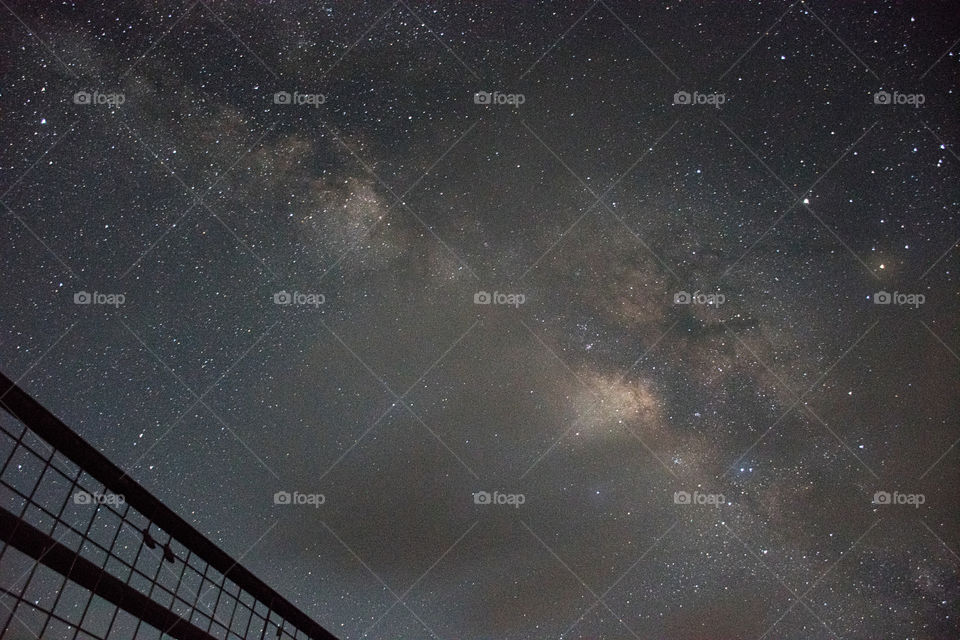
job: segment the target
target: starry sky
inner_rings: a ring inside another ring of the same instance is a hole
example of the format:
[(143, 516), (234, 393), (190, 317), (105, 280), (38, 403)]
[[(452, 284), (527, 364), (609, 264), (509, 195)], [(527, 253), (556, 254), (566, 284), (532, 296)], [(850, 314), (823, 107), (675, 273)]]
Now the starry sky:
[(960, 636), (960, 444), (960, 294), (958, 290), (960, 13), (951, 2), (481, 2), (120, 1), (97, 3), (3, 1), (0, 13), (0, 369), (244, 565), (341, 638), (541, 639), (546, 638), (954, 638)]

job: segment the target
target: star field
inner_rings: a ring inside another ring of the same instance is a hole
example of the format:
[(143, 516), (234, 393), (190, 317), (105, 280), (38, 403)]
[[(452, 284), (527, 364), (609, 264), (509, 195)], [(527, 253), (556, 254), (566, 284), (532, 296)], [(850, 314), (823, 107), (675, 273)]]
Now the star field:
[(952, 638), (958, 635), (960, 376), (958, 43), (960, 20), (955, 2), (634, 3), (220, 2), (7, 3), (0, 19), (0, 301), (0, 369), (244, 565), (339, 638), (746, 638)]

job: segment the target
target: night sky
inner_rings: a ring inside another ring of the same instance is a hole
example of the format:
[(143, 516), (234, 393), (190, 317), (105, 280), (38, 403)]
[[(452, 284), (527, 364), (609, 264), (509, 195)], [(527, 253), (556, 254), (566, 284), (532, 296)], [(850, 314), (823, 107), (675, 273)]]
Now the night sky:
[(0, 369), (188, 521), (332, 632), (344, 638), (543, 639), (960, 638), (960, 262), (960, 9), (949, 2), (579, 3), (503, 2), (32, 2), (3, 0), (0, 12)]

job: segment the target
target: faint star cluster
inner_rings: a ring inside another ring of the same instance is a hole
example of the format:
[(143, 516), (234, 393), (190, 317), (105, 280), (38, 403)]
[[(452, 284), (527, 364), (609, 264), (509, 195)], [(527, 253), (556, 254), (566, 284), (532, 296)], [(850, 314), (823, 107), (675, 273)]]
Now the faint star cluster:
[[(867, 7), (833, 3), (453, 3), (141, 2), (12, 4), (2, 24), (0, 367), (121, 467), (321, 624), (342, 638), (945, 638), (958, 636), (960, 339), (957, 246), (960, 233), (960, 122), (956, 114), (960, 15), (950, 3), (881, 2)], [(275, 491), (323, 493), (318, 509), (273, 504)], [(926, 496), (921, 508), (873, 500), (883, 491)]]

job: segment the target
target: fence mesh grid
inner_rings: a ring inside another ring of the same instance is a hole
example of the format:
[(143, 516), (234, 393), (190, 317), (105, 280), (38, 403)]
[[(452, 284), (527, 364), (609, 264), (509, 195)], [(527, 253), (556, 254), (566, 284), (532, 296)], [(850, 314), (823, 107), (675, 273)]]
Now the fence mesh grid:
[(66, 573), (49, 568), (44, 551), (36, 558), (11, 545), (6, 534), (0, 546), (0, 637), (57, 639), (122, 638), (149, 639), (175, 637), (170, 628), (155, 628), (70, 578), (88, 561), (101, 572), (122, 582), (126, 589), (143, 595), (192, 626), (190, 637), (208, 637), (220, 639), (277, 638), (300, 639), (314, 637), (300, 630), (217, 569), (171, 534), (33, 432), (27, 425), (5, 412), (0, 413), (0, 507), (17, 520), (13, 527), (45, 542), (45, 550), (56, 544), (70, 550), (78, 558)]

